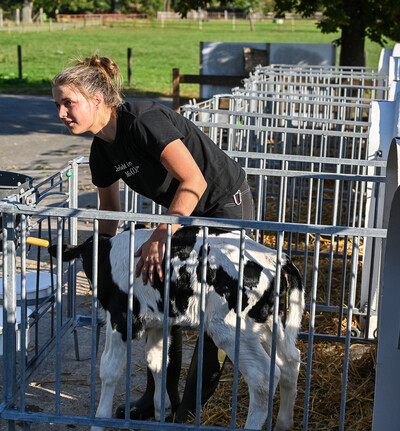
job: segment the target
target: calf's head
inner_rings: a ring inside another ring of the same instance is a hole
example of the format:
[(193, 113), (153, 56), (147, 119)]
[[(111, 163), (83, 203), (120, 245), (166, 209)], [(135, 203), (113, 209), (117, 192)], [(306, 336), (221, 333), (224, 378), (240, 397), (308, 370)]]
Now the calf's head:
[[(79, 245), (70, 245), (62, 244), (62, 253), (61, 258), (63, 262), (68, 262), (74, 259), (81, 258), (84, 270), (87, 277), (92, 281), (93, 248), (93, 237), (89, 237), (86, 241)], [(100, 267), (102, 259), (105, 255), (108, 255), (111, 249), (111, 244), (109, 240), (110, 237), (106, 235), (99, 235), (98, 246), (99, 267)], [(54, 257), (57, 257), (57, 245), (51, 245), (48, 249), (49, 254)]]

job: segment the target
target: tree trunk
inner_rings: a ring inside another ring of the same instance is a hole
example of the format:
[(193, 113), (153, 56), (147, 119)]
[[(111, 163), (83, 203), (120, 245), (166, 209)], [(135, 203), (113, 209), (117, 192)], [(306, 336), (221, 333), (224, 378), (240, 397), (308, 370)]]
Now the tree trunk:
[(365, 26), (363, 18), (363, 6), (362, 4), (363, 0), (347, 0), (345, 10), (349, 17), (349, 24), (342, 27), (341, 45), (340, 62), (340, 66), (359, 66), (363, 67), (366, 66), (366, 58), (364, 46), (365, 46)]
[(248, 17), (250, 24), (250, 28), (253, 33), (255, 31), (254, 20), (253, 12), (252, 8), (250, 8), (248, 13)]
[(33, 2), (28, 0), (24, 0), (22, 3), (22, 22), (27, 23), (32, 23), (32, 8)]
[(113, 13), (115, 13), (120, 14), (121, 12), (121, 7), (120, 0), (114, 0), (113, 5)]

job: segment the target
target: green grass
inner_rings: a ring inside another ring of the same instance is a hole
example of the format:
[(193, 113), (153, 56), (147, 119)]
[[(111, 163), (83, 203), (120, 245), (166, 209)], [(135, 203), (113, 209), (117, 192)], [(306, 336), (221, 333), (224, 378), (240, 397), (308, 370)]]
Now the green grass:
[[(331, 43), (339, 35), (319, 33), (313, 21), (287, 21), (282, 25), (277, 25), (268, 20), (256, 23), (254, 32), (250, 31), (249, 21), (236, 20), (235, 31), (231, 21), (217, 21), (203, 22), (200, 29), (199, 23), (186, 20), (166, 22), (163, 28), (160, 21), (140, 20), (134, 22), (120, 23), (103, 27), (97, 26), (82, 28), (54, 28), (51, 32), (46, 24), (39, 32), (35, 26), (30, 29), (0, 32), (0, 92), (5, 93), (50, 94), (50, 80), (58, 72), (69, 65), (69, 60), (79, 55), (87, 56), (96, 51), (101, 55), (108, 56), (119, 64), (125, 77), (127, 76), (127, 48), (132, 48), (132, 85), (128, 88), (126, 81), (124, 93), (128, 95), (151, 97), (170, 95), (172, 90), (172, 69), (178, 66), (183, 74), (199, 74), (200, 41), (243, 42), (318, 43)], [(379, 45), (367, 41), (368, 66), (377, 67), (381, 49)], [(17, 45), (22, 46), (22, 80), (18, 79)], [(196, 97), (197, 87), (185, 85), (181, 90), (183, 94)]]

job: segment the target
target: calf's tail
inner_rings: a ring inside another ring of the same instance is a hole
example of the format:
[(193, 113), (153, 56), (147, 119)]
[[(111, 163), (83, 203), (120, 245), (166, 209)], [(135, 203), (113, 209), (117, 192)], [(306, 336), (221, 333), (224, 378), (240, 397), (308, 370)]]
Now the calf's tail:
[(286, 284), (288, 295), (288, 303), (289, 307), (285, 324), (284, 332), (283, 336), (284, 350), (289, 361), (294, 360), (299, 362), (299, 353), (296, 347), (296, 343), (305, 306), (303, 282), (300, 272), (290, 259), (282, 268), (282, 277), (286, 277)]

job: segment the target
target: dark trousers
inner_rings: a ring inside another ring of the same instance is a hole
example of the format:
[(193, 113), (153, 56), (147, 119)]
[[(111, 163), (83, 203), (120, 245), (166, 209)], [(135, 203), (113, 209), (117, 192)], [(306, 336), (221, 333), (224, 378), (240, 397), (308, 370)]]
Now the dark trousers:
[(222, 205), (222, 206), (211, 215), (211, 217), (216, 218), (221, 218), (245, 220), (254, 220), (255, 216), (255, 210), (254, 203), (251, 191), (249, 185), (246, 180), (242, 184), (240, 188), (234, 195), (229, 197)]

